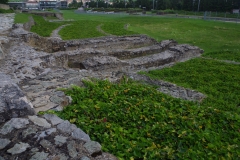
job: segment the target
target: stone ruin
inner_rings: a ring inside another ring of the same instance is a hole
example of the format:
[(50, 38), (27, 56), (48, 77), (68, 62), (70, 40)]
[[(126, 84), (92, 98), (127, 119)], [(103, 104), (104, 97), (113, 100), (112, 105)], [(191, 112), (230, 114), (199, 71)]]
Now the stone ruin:
[[(0, 160), (30, 159), (33, 160), (61, 160), (74, 159), (89, 160), (113, 160), (117, 159), (115, 156), (101, 151), (101, 146), (98, 142), (92, 141), (86, 133), (68, 121), (65, 121), (54, 115), (46, 114), (42, 116), (35, 115), (40, 111), (55, 110), (60, 111), (66, 106), (71, 103), (71, 97), (65, 95), (59, 88), (68, 88), (72, 85), (76, 85), (83, 86), (82, 80), (91, 78), (108, 79), (113, 82), (118, 82), (124, 75), (132, 79), (159, 86), (159, 91), (186, 100), (201, 101), (205, 96), (201, 93), (166, 82), (157, 80), (153, 80), (148, 77), (140, 75), (136, 72), (162, 68), (171, 66), (178, 62), (186, 61), (192, 58), (199, 57), (204, 52), (200, 48), (186, 44), (179, 44), (173, 40), (166, 40), (159, 42), (145, 35), (119, 36), (111, 36), (78, 40), (71, 40), (65, 41), (58, 37), (52, 37), (46, 38), (30, 32), (24, 29), (24, 25), (18, 24), (14, 24), (12, 29), (7, 28), (0, 33)], [(12, 24), (11, 18), (8, 18), (10, 24)], [(6, 20), (0, 15), (1, 20)]]

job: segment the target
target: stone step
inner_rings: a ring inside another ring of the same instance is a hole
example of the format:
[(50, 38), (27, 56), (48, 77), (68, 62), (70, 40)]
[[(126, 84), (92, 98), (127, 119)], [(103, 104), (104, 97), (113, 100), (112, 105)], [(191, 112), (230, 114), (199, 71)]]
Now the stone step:
[(69, 51), (79, 49), (92, 48), (96, 50), (104, 50), (105, 52), (109, 52), (114, 51), (119, 49), (123, 50), (126, 49), (137, 48), (145, 46), (149, 46), (152, 45), (157, 44), (157, 41), (145, 35), (132, 35), (130, 36), (112, 36), (104, 37), (79, 40), (75, 40), (63, 41), (65, 43), (65, 47), (66, 51)]
[(71, 68), (86, 69), (82, 63), (84, 61), (92, 57), (99, 56), (106, 56), (115, 57), (122, 60), (134, 58), (162, 52), (170, 47), (174, 46), (178, 43), (177, 42), (173, 40), (165, 40), (161, 42), (153, 45), (136, 48), (128, 49), (124, 49), (124, 46), (120, 49), (112, 50), (99, 49), (91, 48), (84, 48), (71, 51), (58, 52), (57, 54), (44, 56), (40, 58), (43, 60), (42, 65), (45, 66), (53, 66)]
[(137, 48), (129, 49), (123, 50), (125, 49), (120, 49), (113, 51), (109, 53), (108, 52), (108, 56), (112, 56), (116, 57), (120, 59), (130, 59), (132, 58), (144, 56), (152, 54), (159, 53), (169, 48), (169, 47), (177, 45), (177, 42), (173, 40), (165, 40), (161, 42), (150, 46), (148, 46)]
[(181, 62), (188, 60), (192, 58), (199, 57), (203, 52), (202, 50), (197, 47), (192, 46), (185, 44), (181, 45), (179, 45), (171, 47), (167, 50), (163, 52), (151, 55), (144, 56), (131, 59), (125, 61), (127, 62), (131, 65), (131, 69), (134, 70), (139, 70), (145, 68), (155, 67), (162, 66), (166, 65), (170, 63)]

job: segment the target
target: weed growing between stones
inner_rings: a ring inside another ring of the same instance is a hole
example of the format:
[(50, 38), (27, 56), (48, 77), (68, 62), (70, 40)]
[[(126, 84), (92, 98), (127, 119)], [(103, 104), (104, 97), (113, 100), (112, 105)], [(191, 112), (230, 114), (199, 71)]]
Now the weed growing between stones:
[(70, 89), (64, 89), (65, 93), (69, 95), (73, 98), (73, 103), (61, 112), (54, 112), (59, 116), (75, 124), (91, 135), (91, 139), (101, 142), (104, 151), (110, 152), (115, 155), (120, 159), (213, 159), (220, 158), (235, 159), (239, 158), (240, 152), (238, 144), (240, 144), (240, 135), (239, 131), (240, 125), (240, 120), (239, 113), (229, 108), (224, 109), (212, 106), (202, 105), (197, 105), (196, 103), (170, 97), (157, 91), (155, 88), (129, 80), (123, 79), (120, 83), (114, 84), (107, 81), (98, 80), (88, 81), (84, 81), (86, 87), (82, 88), (75, 86)]

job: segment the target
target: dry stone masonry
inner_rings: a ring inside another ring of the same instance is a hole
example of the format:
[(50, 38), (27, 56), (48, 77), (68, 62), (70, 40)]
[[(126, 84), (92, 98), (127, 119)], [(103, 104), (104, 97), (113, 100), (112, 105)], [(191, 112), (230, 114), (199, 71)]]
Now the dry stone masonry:
[(57, 33), (63, 26), (53, 32), (53, 37), (45, 38), (28, 31), (34, 23), (32, 17), (27, 24), (13, 24), (14, 14), (0, 14), (0, 124), (0, 160), (47, 160), (113, 160), (118, 159), (111, 154), (102, 152), (100, 143), (90, 140), (92, 139), (85, 132), (68, 121), (60, 118), (55, 115), (47, 114), (40, 116), (35, 115), (40, 111), (55, 110), (60, 111), (72, 101), (71, 97), (65, 95), (59, 88), (68, 88), (72, 85), (76, 85), (83, 86), (82, 80), (91, 78), (108, 79), (113, 82), (119, 81), (124, 74), (130, 78), (159, 86), (158, 90), (176, 97), (188, 100), (201, 101), (205, 96), (198, 92), (180, 87), (170, 83), (162, 81), (153, 80), (148, 77), (138, 75), (137, 72), (142, 70), (147, 71), (153, 69), (159, 69), (173, 65), (178, 62), (182, 62), (200, 56), (203, 52), (199, 47), (184, 44), (178, 45), (176, 41), (172, 40), (167, 40), (159, 42), (145, 35), (119, 36), (111, 36), (80, 40), (73, 40), (65, 41), (61, 39)]

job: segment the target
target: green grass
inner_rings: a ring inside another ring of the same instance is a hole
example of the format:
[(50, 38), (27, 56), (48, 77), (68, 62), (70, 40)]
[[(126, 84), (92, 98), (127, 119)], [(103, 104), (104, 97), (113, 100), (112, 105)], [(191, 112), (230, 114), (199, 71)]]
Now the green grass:
[(52, 31), (56, 29), (62, 25), (66, 23), (64, 22), (49, 22), (44, 20), (43, 17), (35, 15), (32, 15), (36, 24), (37, 25), (32, 26), (31, 31), (36, 33), (40, 35), (41, 36), (45, 37), (49, 37), (51, 35)]
[[(232, 23), (199, 20), (195, 19), (170, 18), (159, 16), (132, 16), (125, 14), (115, 14), (111, 15), (101, 14), (75, 14), (73, 10), (62, 10), (65, 19), (72, 19), (78, 21), (94, 21), (100, 25), (104, 23), (109, 24), (114, 23), (113, 25), (114, 27), (115, 23), (129, 24), (129, 31), (124, 31), (123, 29), (123, 34), (132, 32), (140, 34), (146, 34), (155, 39), (159, 41), (169, 39), (173, 39), (180, 43), (187, 43), (193, 45), (199, 46), (200, 48), (204, 49), (205, 53), (212, 52), (232, 51), (233, 52), (239, 51), (240, 47), (240, 37), (237, 35), (240, 35), (240, 24)], [(66, 30), (60, 33), (64, 39), (74, 39), (80, 37), (73, 34), (68, 34)], [(103, 27), (112, 34), (114, 33), (119, 36), (122, 31), (118, 33), (117, 30), (112, 30), (112, 26), (101, 26)], [(84, 32), (91, 32), (96, 25), (94, 27), (84, 28)], [(82, 26), (71, 26), (78, 32), (80, 31), (76, 28)], [(56, 28), (50, 26), (48, 30)], [(94, 38), (98, 34), (92, 34)], [(43, 26), (42, 30), (47, 30)], [(40, 32), (41, 28), (38, 28), (38, 32)], [(85, 37), (91, 37), (89, 33), (89, 36), (82, 36)], [(74, 25), (81, 24), (82, 23), (77, 23)]]
[(14, 23), (25, 23), (29, 21), (29, 16), (31, 16), (31, 14), (19, 13), (18, 12), (15, 16), (14, 21)]
[[(73, 98), (73, 103), (65, 108), (62, 112), (54, 112), (61, 117), (75, 124), (89, 134), (92, 140), (100, 142), (103, 150), (111, 153), (122, 159), (145, 159), (149, 160), (164, 159), (238, 159), (240, 154), (240, 132), (239, 134), (240, 122), (239, 109), (235, 106), (224, 106), (220, 107), (203, 105), (198, 105), (192, 102), (186, 101), (168, 96), (159, 92), (153, 87), (144, 85), (131, 81), (123, 81), (118, 84), (114, 84), (107, 81), (85, 81), (86, 88), (81, 88), (76, 86), (71, 89), (66, 89), (65, 93)], [(239, 87), (234, 90), (239, 93)], [(233, 86), (237, 84), (239, 80), (237, 80)], [(238, 94), (235, 98), (240, 98)], [(224, 91), (227, 95), (230, 93)], [(238, 100), (235, 100), (232, 104)]]
[(136, 32), (130, 31), (125, 29), (124, 26), (125, 25), (127, 25), (123, 23), (111, 22), (105, 22), (101, 27), (101, 29), (108, 33), (110, 33), (110, 34), (119, 36), (126, 35), (131, 35), (136, 34)]
[(223, 60), (228, 60), (238, 62), (240, 62), (240, 52), (238, 51), (221, 51), (219, 52), (211, 52), (203, 54), (204, 57), (216, 59)]
[(100, 25), (99, 22), (94, 21), (90, 21), (85, 20), (81, 21), (77, 21), (72, 23), (72, 25), (64, 27), (61, 31), (60, 29), (59, 35), (61, 35), (62, 39), (66, 40), (69, 39), (76, 39), (87, 38), (96, 37), (105, 36), (105, 35), (101, 33), (97, 30), (97, 26)]
[(63, 15), (65, 19), (83, 20), (87, 20), (98, 21), (99, 23), (108, 22), (117, 22), (126, 24), (130, 24), (129, 30), (142, 34), (146, 34), (155, 39), (159, 41), (169, 39), (173, 39), (181, 43), (186, 43), (198, 46), (205, 50), (206, 53), (209, 52), (225, 51), (226, 50), (231, 51), (235, 51), (240, 49), (240, 37), (237, 35), (240, 35), (240, 29), (239, 24), (233, 23), (220, 22), (212, 21), (207, 21), (195, 19), (170, 18), (159, 16), (131, 16), (124, 14), (116, 14), (112, 15), (100, 14), (75, 14), (74, 11), (68, 10), (63, 10)]
[(160, 79), (174, 83), (184, 87), (190, 88), (201, 92), (207, 95), (207, 98), (201, 104), (209, 107), (213, 107), (217, 109), (221, 109), (226, 111), (239, 112), (240, 108), (236, 108), (240, 103), (240, 75), (239, 73), (240, 69), (240, 65), (230, 64), (213, 60), (198, 58), (183, 63), (179, 63), (174, 66), (170, 68), (166, 68), (162, 70), (154, 70), (147, 73), (145, 71), (145, 74), (152, 78), (156, 79)]

